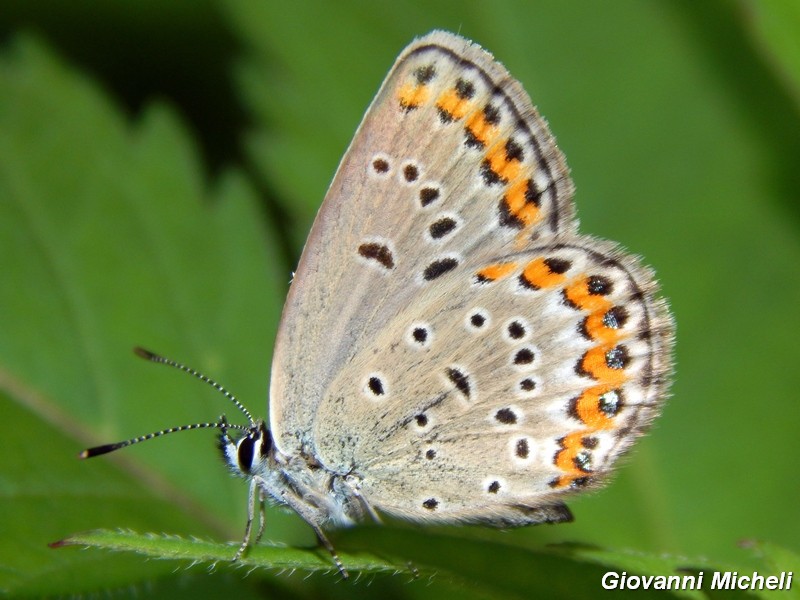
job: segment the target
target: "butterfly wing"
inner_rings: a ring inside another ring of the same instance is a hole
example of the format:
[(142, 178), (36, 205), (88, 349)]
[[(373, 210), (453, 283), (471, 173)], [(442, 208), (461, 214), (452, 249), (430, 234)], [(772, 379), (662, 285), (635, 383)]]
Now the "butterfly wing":
[(617, 459), (658, 412), (670, 369), (671, 321), (664, 302), (656, 298), (653, 275), (614, 245), (577, 234), (568, 169), (545, 124), (518, 83), (482, 48), (452, 34), (436, 32), (411, 44), (400, 56), (376, 97), (343, 160), (310, 235), (284, 311), (272, 373), (271, 425), (281, 451), (315, 457), (327, 470), (346, 475), (368, 503), (387, 512), (418, 520), (463, 520), (508, 525), (568, 519), (560, 497), (602, 480)]
[(571, 185), (564, 159), (524, 91), (487, 52), (463, 38), (444, 32), (434, 32), (405, 48), (376, 96), (343, 159), (310, 234), (286, 302), (276, 344), (270, 387), (270, 421), (276, 444), (285, 454), (317, 456), (318, 435), (341, 435), (340, 429), (313, 432), (321, 404), (334, 402), (332, 383), (347, 365), (363, 359), (363, 351), (390, 326), (399, 326), (398, 316), (407, 306), (418, 304), (422, 295), (437, 295), (443, 276), (484, 257), (486, 279), (500, 276), (509, 266), (487, 260), (525, 247), (532, 240), (575, 232)]
[(315, 427), (317, 450), (326, 463), (351, 473), (364, 498), (378, 509), (414, 520), (475, 521), (503, 526), (567, 519), (569, 514), (559, 501), (564, 495), (603, 481), (616, 460), (648, 425), (661, 407), (668, 372), (672, 325), (663, 302), (655, 299), (652, 274), (612, 244), (580, 235), (530, 243), (526, 250), (497, 256), (493, 262), (514, 265), (501, 278), (481, 278), (485, 263), (468, 260), (415, 297), (337, 376), (320, 406)]

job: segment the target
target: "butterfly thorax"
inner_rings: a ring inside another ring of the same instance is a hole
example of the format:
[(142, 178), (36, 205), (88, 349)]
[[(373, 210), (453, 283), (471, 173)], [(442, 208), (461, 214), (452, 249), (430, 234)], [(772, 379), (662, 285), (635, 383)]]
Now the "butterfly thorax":
[(280, 452), (274, 443), (271, 432), (263, 421), (258, 421), (243, 435), (237, 439), (230, 437), (227, 431), (220, 436), (220, 447), (225, 461), (233, 474), (254, 482), (262, 497), (266, 496), (279, 504), (286, 505), (295, 510), (307, 521), (318, 526), (328, 523), (337, 526), (350, 526), (364, 517), (365, 508), (358, 492), (358, 482), (355, 478), (331, 472), (312, 458), (306, 458), (301, 455), (287, 455)]

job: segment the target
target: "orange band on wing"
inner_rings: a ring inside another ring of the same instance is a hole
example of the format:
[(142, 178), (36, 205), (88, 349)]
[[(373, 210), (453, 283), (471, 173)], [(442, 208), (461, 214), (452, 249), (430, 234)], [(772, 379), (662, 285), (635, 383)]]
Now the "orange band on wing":
[(509, 186), (503, 199), (509, 213), (520, 222), (523, 227), (528, 227), (538, 220), (540, 216), (540, 208), (533, 202), (529, 201), (527, 196), (529, 188), (531, 184), (531, 180), (522, 178)]
[(416, 108), (428, 101), (429, 93), (427, 86), (418, 84), (405, 84), (400, 89), (398, 93), (398, 98), (402, 107), (407, 109)]
[(604, 312), (612, 306), (611, 302), (602, 295), (594, 294), (589, 292), (588, 278), (585, 276), (578, 279), (565, 289), (566, 298), (574, 305), (579, 308), (588, 312)]
[(521, 172), (521, 165), (519, 159), (507, 159), (505, 144), (495, 144), (486, 154), (486, 158), (492, 171), (505, 182), (511, 181), (517, 178)]
[(492, 124), (487, 121), (483, 112), (479, 110), (473, 113), (466, 121), (466, 128), (474, 138), (486, 146), (492, 144), (496, 139), (498, 135), (498, 127)]
[(615, 347), (611, 344), (603, 344), (592, 348), (585, 353), (581, 361), (581, 368), (586, 374), (600, 382), (612, 385), (618, 385), (624, 382), (627, 378), (624, 367), (616, 368), (608, 365), (608, 355)]
[(613, 386), (607, 385), (600, 385), (587, 389), (575, 400), (573, 409), (574, 415), (583, 423), (588, 426), (590, 431), (610, 429), (614, 428), (614, 421), (602, 410), (600, 401), (602, 395), (613, 389)]
[(511, 262), (507, 263), (499, 263), (485, 267), (476, 274), (479, 280), (484, 281), (495, 281), (508, 275), (517, 267), (516, 263)]
[(554, 286), (563, 282), (565, 278), (564, 273), (556, 273), (552, 272), (545, 262), (545, 258), (537, 258), (529, 263), (522, 272), (521, 277), (523, 283), (533, 288), (544, 288)]
[(436, 105), (439, 109), (445, 112), (450, 118), (459, 120), (464, 118), (470, 108), (471, 102), (459, 96), (455, 89), (450, 89), (439, 96)]
[(598, 310), (591, 313), (586, 319), (585, 329), (587, 334), (590, 339), (606, 344), (612, 344), (618, 341), (621, 337), (618, 329), (608, 327), (605, 323), (605, 311)]

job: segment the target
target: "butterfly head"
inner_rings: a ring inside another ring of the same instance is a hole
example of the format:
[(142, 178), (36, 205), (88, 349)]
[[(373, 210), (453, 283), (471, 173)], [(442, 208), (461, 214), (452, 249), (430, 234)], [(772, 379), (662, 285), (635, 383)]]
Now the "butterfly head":
[(223, 457), (230, 470), (236, 475), (246, 478), (258, 473), (264, 472), (273, 454), (273, 441), (271, 433), (263, 420), (259, 420), (246, 429), (241, 435), (235, 437), (230, 434), (227, 427), (223, 427), (219, 437), (219, 447)]

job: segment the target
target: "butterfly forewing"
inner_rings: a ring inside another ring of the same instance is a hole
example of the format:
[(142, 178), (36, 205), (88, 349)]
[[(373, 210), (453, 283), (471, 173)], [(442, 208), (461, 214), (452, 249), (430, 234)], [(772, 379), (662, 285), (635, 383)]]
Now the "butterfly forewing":
[(339, 168), (307, 242), (285, 306), (273, 361), (271, 391), (271, 423), (280, 449), (290, 453), (313, 444), (310, 433), (316, 409), (336, 373), (406, 305), (434, 280), (437, 274), (464, 260), (500, 255), (532, 238), (573, 230), (572, 187), (562, 155), (522, 89), (489, 54), (461, 37), (436, 31), (410, 45), (399, 58), (373, 102)]

